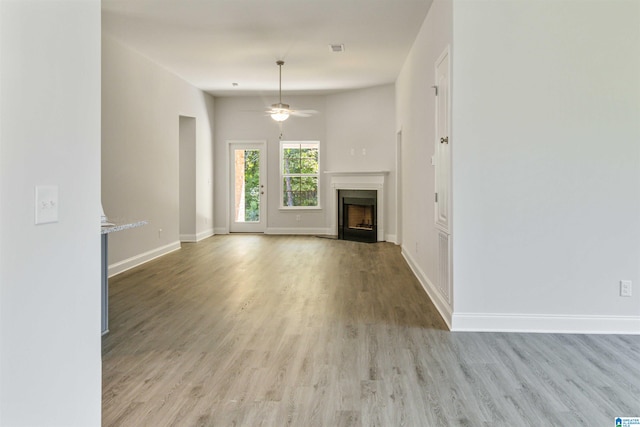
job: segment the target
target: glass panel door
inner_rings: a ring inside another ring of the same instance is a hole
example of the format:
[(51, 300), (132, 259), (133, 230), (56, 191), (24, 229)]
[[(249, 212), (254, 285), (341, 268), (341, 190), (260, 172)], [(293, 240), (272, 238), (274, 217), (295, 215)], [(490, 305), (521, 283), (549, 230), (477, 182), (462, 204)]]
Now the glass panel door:
[(230, 162), (231, 180), (230, 193), (231, 211), (230, 232), (264, 232), (266, 224), (265, 217), (266, 190), (265, 179), (265, 163), (263, 159), (264, 148), (262, 143), (230, 143)]

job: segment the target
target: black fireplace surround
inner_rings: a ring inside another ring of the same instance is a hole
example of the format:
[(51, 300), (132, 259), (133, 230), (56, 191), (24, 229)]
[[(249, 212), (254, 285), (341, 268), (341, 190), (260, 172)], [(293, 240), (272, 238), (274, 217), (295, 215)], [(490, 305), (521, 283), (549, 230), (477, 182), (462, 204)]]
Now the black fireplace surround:
[(377, 242), (377, 190), (338, 190), (338, 238), (342, 240), (346, 240), (371, 243)]

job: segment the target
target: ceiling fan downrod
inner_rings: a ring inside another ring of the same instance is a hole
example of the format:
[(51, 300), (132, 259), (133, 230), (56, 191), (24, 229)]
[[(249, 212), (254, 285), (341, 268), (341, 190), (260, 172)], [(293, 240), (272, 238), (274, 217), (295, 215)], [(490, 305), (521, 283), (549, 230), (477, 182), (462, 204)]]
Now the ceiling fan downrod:
[(275, 111), (271, 115), (272, 119), (276, 121), (281, 122), (285, 120), (289, 117), (289, 104), (282, 104), (282, 65), (284, 65), (284, 61), (279, 60), (275, 63), (279, 66), (279, 104), (273, 104), (271, 108)]
[(280, 60), (279, 59), (276, 63), (279, 67), (279, 104), (282, 104), (281, 91), (282, 93), (282, 66), (284, 65), (284, 61)]

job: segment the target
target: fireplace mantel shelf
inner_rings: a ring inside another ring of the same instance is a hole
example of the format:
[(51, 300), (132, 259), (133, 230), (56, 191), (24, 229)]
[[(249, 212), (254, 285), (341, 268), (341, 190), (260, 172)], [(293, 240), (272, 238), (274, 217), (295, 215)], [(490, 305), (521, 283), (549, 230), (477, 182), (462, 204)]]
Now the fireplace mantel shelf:
[(391, 172), (389, 171), (324, 171), (324, 173), (329, 175), (360, 176), (372, 176), (387, 175)]

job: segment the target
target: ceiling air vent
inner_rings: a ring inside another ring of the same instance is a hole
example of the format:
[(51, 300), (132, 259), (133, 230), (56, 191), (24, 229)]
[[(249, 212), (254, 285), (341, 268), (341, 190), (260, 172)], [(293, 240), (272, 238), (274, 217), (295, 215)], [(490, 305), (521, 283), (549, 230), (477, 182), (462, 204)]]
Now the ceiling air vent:
[(329, 47), (331, 51), (335, 53), (339, 53), (344, 52), (344, 44), (330, 44)]

